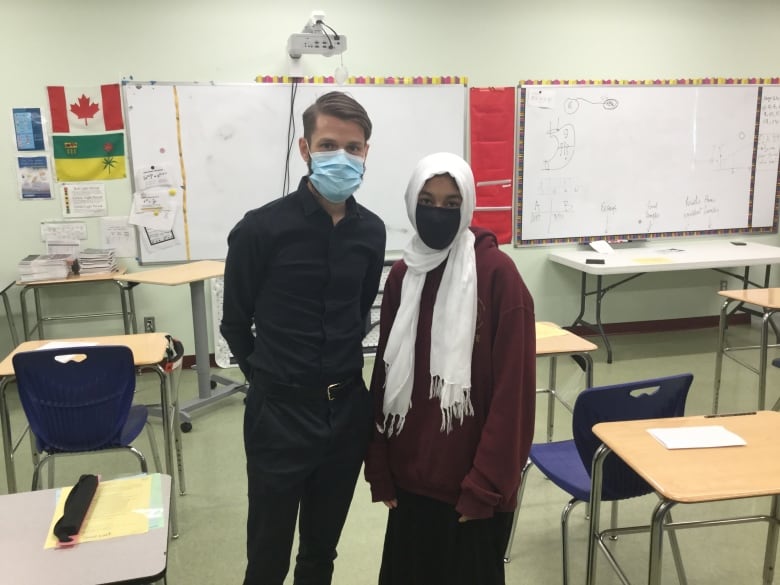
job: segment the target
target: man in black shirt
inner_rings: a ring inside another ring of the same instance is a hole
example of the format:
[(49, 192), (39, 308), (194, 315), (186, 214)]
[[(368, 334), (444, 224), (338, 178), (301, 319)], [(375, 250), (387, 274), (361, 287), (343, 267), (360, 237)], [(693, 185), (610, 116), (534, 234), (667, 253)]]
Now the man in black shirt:
[(330, 92), (318, 98), (303, 114), (304, 136), (299, 139), (299, 150), (310, 169), (294, 192), (250, 212), (231, 230), (224, 279), (224, 306), (220, 330), (250, 384), (243, 423), (248, 476), (247, 567), (244, 585), (282, 585), (288, 571), (295, 526), (299, 511), (299, 546), (294, 574), (294, 585), (329, 585), (331, 581), (336, 549), (371, 432), (371, 401), (362, 378), (364, 323), (379, 287), (386, 237), (383, 222), (351, 196), (361, 183), (372, 126), (364, 107), (342, 92)]

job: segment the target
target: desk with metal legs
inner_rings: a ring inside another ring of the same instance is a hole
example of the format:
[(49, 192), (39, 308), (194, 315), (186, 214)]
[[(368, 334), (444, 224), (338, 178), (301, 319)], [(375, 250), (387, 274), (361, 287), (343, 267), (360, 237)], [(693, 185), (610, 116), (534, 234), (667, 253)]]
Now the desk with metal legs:
[[(726, 357), (758, 375), (758, 386), (757, 409), (764, 409), (766, 400), (766, 383), (768, 355), (768, 348), (780, 347), (780, 344), (768, 344), (769, 328), (774, 326), (772, 319), (775, 313), (780, 312), (780, 288), (765, 288), (761, 289), (731, 290), (717, 292), (725, 299), (720, 310), (718, 344), (716, 355), (712, 412), (717, 414), (719, 407), (719, 399), (723, 358)], [(735, 303), (738, 308), (745, 304), (751, 305), (761, 308), (757, 313), (762, 316), (759, 345), (732, 346), (727, 346), (726, 330), (728, 317)], [(759, 349), (759, 357), (758, 368), (735, 356), (735, 352)], [(780, 398), (774, 407), (780, 406)]]
[[(131, 348), (136, 367), (154, 370), (160, 378), (160, 393), (165, 455), (165, 471), (174, 478), (173, 449), (175, 445), (179, 475), (183, 492), (183, 468), (180, 436), (177, 431), (178, 427), (177, 403), (171, 400), (170, 378), (159, 364), (165, 359), (168, 344), (165, 333), (156, 333), (75, 338), (52, 340), (34, 340), (21, 343), (0, 363), (0, 430), (9, 493), (15, 493), (17, 489), (14, 455), (21, 441), (21, 437), (15, 444), (12, 434), (6, 391), (8, 384), (14, 376), (12, 357), (17, 353), (25, 351), (33, 351), (47, 344), (59, 342), (73, 343), (77, 342), (94, 343), (106, 345), (122, 345)], [(177, 537), (176, 502), (174, 498), (171, 503), (171, 524), (173, 537)]]
[(548, 394), (547, 409), (547, 441), (551, 442), (554, 429), (554, 404), (557, 399), (570, 413), (573, 408), (559, 396), (556, 390), (557, 364), (557, 358), (564, 356), (579, 356), (583, 361), (587, 387), (593, 387), (593, 362), (590, 353), (598, 348), (598, 346), (562, 328), (557, 324), (549, 322), (536, 322), (536, 358), (545, 357), (550, 358), (548, 387), (536, 392)]
[(44, 549), (44, 545), (57, 503), (57, 489), (40, 490), (0, 496), (0, 516), (3, 520), (4, 529), (0, 533), (0, 580), (4, 583), (16, 585), (108, 585), (152, 583), (164, 578), (167, 566), (169, 504), (173, 501), (171, 497), (171, 477), (161, 474), (159, 496), (162, 502), (165, 525), (145, 533), (80, 544), (68, 550)]
[[(198, 385), (198, 398), (181, 405), (179, 410), (183, 419), (188, 420), (191, 413), (198, 409), (244, 389), (244, 385), (210, 375), (209, 343), (207, 325), (207, 313), (204, 280), (224, 275), (224, 261), (199, 261), (118, 276), (117, 280), (129, 283), (140, 283), (170, 286), (189, 284), (190, 288), (197, 375)], [(212, 387), (212, 380), (226, 386), (215, 391)]]
[[(632, 245), (628, 248), (616, 249), (610, 254), (599, 254), (592, 250), (573, 250), (550, 253), (549, 260), (581, 272), (580, 301), (580, 312), (571, 325), (587, 327), (600, 335), (607, 351), (607, 362), (612, 364), (613, 352), (603, 324), (602, 315), (603, 299), (608, 292), (647, 273), (711, 269), (739, 280), (744, 288), (769, 286), (770, 266), (780, 262), (780, 247), (750, 242), (743, 245), (734, 245), (728, 241), (717, 241), (699, 242), (687, 241), (673, 246), (666, 244)], [(585, 321), (586, 303), (589, 296), (595, 299), (595, 321)], [(765, 267), (762, 282), (754, 282), (750, 273), (751, 267)], [(607, 277), (622, 277), (610, 284), (604, 282)], [(599, 264), (588, 263), (591, 259), (598, 259), (603, 262)], [(742, 273), (731, 272), (735, 268), (742, 268)], [(589, 283), (590, 278), (595, 278), (595, 286)]]
[[(30, 340), (35, 332), (38, 339), (45, 339), (44, 323), (52, 321), (60, 321), (104, 317), (122, 316), (125, 334), (136, 333), (137, 329), (132, 291), (124, 286), (117, 278), (124, 273), (124, 269), (115, 272), (77, 275), (71, 275), (66, 278), (36, 281), (17, 281), (16, 284), (22, 288), (19, 296), (20, 300), (24, 340)], [(100, 284), (101, 282), (112, 283), (119, 287), (120, 293), (121, 310), (93, 313), (61, 315), (44, 315), (40, 293), (41, 289), (69, 285)], [(35, 315), (34, 325), (30, 325), (27, 303), (27, 295), (31, 290), (33, 294)]]
[[(619, 565), (604, 540), (607, 536), (619, 533), (620, 529), (601, 531), (599, 526), (600, 498), (594, 496), (601, 493), (603, 463), (606, 457), (613, 452), (650, 484), (660, 499), (653, 511), (649, 527), (650, 531), (648, 585), (660, 585), (664, 530), (765, 521), (769, 523), (764, 554), (763, 584), (768, 585), (772, 582), (777, 550), (780, 509), (778, 498), (780, 491), (780, 467), (778, 463), (778, 446), (780, 442), (780, 412), (760, 411), (754, 414), (714, 417), (693, 416), (689, 417), (600, 423), (593, 427), (593, 431), (602, 442), (593, 459), (588, 552), (587, 585), (597, 584), (595, 572), (597, 550), (601, 550), (614, 570), (619, 571)], [(768, 514), (721, 519), (679, 522), (667, 522), (669, 512), (677, 503), (697, 503), (756, 497), (772, 496)], [(668, 449), (646, 431), (651, 428), (705, 426), (720, 425), (742, 437), (748, 443), (743, 446), (690, 449)], [(632, 527), (624, 530), (638, 532), (643, 527)]]
[[(590, 353), (597, 349), (596, 345), (570, 332), (551, 322), (536, 322), (536, 358), (546, 357), (550, 358), (548, 383), (548, 387), (543, 389), (537, 389), (537, 393), (547, 393), (547, 415), (546, 438), (548, 442), (552, 441), (554, 428), (555, 401), (559, 402), (571, 413), (572, 407), (561, 398), (556, 389), (557, 367), (557, 358), (564, 356), (579, 356), (583, 361), (587, 387), (593, 387), (593, 362)], [(510, 562), (510, 556), (518, 518), (517, 511), (515, 511), (511, 532), (504, 555), (504, 562)]]

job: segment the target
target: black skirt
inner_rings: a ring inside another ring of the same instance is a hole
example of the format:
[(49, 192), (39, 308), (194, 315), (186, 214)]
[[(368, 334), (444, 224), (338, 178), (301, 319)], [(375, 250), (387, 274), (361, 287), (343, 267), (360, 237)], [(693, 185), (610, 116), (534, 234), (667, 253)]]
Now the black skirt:
[(462, 523), (458, 522), (459, 514), (452, 505), (427, 497), (398, 490), (398, 506), (389, 512), (378, 585), (505, 585), (503, 556), (508, 542), (513, 517), (513, 513), (496, 513), (493, 518), (472, 520)]

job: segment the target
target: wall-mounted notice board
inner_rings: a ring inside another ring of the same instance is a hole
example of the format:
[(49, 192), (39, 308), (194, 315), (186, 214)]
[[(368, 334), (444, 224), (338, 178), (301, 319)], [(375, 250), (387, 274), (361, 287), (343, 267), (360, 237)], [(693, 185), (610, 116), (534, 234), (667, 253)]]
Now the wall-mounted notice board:
[(448, 151), (464, 156), (468, 91), (463, 77), (440, 78), (359, 78), (359, 82), (343, 86), (308, 79), (293, 85), (288, 78), (274, 78), (269, 82), (248, 84), (172, 83), (126, 81), (123, 86), (130, 151), (136, 191), (139, 172), (162, 171), (178, 189), (170, 189), (171, 199), (161, 195), (163, 205), (175, 204), (173, 229), (139, 229), (141, 262), (165, 262), (224, 258), (227, 251), (226, 238), (230, 230), (245, 213), (284, 194), (289, 144), (289, 185), (293, 190), (307, 170), (299, 154), (297, 140), (303, 133), (301, 114), (319, 95), (334, 90), (346, 91), (365, 107), (373, 123), (364, 183), (356, 194), (358, 201), (381, 216), (387, 225), (388, 250), (403, 249), (412, 233), (404, 202), (406, 184), (418, 159), (435, 151)]
[(778, 166), (780, 151), (780, 79), (719, 80), (707, 79), (642, 82), (526, 82), (518, 87), (518, 182), (516, 224), (516, 245), (565, 242), (585, 242), (596, 239), (626, 239), (747, 232), (776, 232), (778, 219)]

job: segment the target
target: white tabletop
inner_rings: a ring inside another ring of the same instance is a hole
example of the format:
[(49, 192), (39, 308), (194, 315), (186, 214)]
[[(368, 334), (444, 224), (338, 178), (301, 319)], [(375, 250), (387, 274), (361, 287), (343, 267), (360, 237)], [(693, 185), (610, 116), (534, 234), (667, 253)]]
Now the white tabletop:
[[(600, 275), (639, 273), (752, 266), (780, 263), (780, 247), (757, 243), (747, 242), (743, 245), (734, 245), (731, 241), (742, 241), (735, 238), (730, 240), (702, 242), (676, 242), (672, 243), (649, 241), (641, 244), (623, 248), (618, 247), (608, 254), (599, 253), (594, 250), (576, 250), (550, 253), (549, 260), (589, 274)], [(604, 264), (587, 264), (586, 259), (596, 259), (603, 260)]]
[[(142, 582), (165, 572), (167, 560), (168, 522), (164, 527), (141, 534), (81, 544), (69, 549), (44, 549), (44, 544), (57, 503), (56, 489), (0, 495), (0, 516), (3, 528), (0, 532), (0, 582), (17, 585), (83, 585), (121, 583), (129, 581)], [(164, 518), (168, 518), (171, 483), (169, 475), (161, 475), (162, 499), (164, 506)]]

